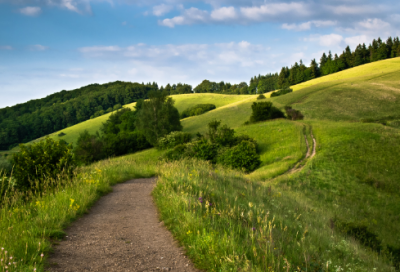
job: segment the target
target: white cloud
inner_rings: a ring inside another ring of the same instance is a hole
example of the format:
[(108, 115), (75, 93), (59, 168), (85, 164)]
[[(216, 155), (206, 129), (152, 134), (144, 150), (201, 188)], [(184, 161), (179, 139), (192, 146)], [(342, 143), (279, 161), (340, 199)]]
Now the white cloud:
[(39, 7), (31, 7), (30, 6), (23, 8), (19, 9), (19, 12), (22, 14), (29, 16), (36, 16), (40, 14), (41, 12), (41, 8)]
[(343, 38), (341, 35), (335, 34), (328, 34), (330, 35), (326, 35), (320, 36), (319, 40), (319, 44), (322, 46), (330, 47), (334, 46), (338, 46), (343, 42)]
[(11, 46), (5, 45), (7, 46), (0, 46), (0, 50), (13, 50), (13, 47)]
[(30, 50), (35, 51), (44, 51), (49, 49), (49, 47), (38, 44), (36, 45), (31, 45), (29, 48)]
[(347, 46), (348, 44), (352, 50), (356, 50), (355, 49), (359, 44), (363, 44), (363, 43), (367, 44), (371, 42), (370, 38), (365, 35), (360, 35), (358, 36), (348, 37), (344, 39), (344, 40)]
[(299, 24), (283, 24), (282, 27), (284, 29), (290, 30), (301, 31), (310, 30), (313, 24), (316, 27), (320, 28), (321, 27), (327, 27), (336, 25), (338, 23), (335, 21), (324, 21), (314, 20), (316, 21), (311, 21)]
[(211, 19), (215, 20), (216, 21), (222, 21), (231, 20), (237, 18), (237, 15), (234, 7), (221, 7), (223, 8), (216, 9), (211, 12)]
[(380, 19), (374, 18), (376, 19), (369, 19), (362, 21), (358, 23), (358, 26), (367, 30), (371, 31), (388, 30), (386, 29), (390, 28), (390, 24)]
[(174, 17), (171, 19), (165, 19), (161, 21), (159, 21), (159, 24), (162, 25), (173, 28), (176, 25), (188, 25), (196, 23), (205, 23), (209, 21), (209, 17), (210, 17), (208, 12), (193, 7), (188, 9), (187, 9), (183, 12), (182, 16), (178, 16)]
[(292, 2), (290, 3), (275, 3), (267, 4), (259, 6), (247, 7), (241, 7), (240, 10), (244, 17), (252, 21), (256, 20), (259, 21), (267, 21), (271, 16), (275, 16), (285, 14), (290, 14), (293, 16), (302, 16), (309, 15), (310, 11), (305, 4), (300, 2), (296, 3)]
[(157, 16), (161, 16), (168, 13), (169, 12), (174, 8), (170, 5), (162, 4), (160, 5), (154, 6), (153, 9), (153, 15)]
[(364, 5), (357, 5), (351, 6), (341, 5), (339, 6), (329, 6), (329, 10), (332, 10), (334, 14), (341, 15), (353, 15), (366, 14), (370, 14), (378, 12), (381, 8), (376, 6), (377, 5), (372, 6), (371, 4), (370, 6)]

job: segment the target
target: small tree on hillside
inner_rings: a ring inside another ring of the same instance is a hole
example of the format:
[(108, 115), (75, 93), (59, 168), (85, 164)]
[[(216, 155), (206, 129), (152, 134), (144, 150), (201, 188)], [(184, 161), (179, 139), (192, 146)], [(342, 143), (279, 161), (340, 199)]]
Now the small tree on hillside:
[(168, 95), (167, 92), (160, 92), (154, 91), (149, 93), (149, 100), (143, 102), (140, 109), (137, 114), (136, 127), (144, 134), (146, 138), (149, 143), (155, 146), (159, 138), (163, 137), (173, 131), (179, 131), (183, 129), (180, 123), (180, 119), (178, 110), (173, 106), (174, 102)]
[(268, 120), (270, 119), (283, 118), (285, 117), (282, 111), (272, 105), (272, 102), (266, 101), (268, 102), (257, 102), (259, 103), (254, 102), (252, 106), (252, 114), (250, 118), (250, 123), (253, 123)]

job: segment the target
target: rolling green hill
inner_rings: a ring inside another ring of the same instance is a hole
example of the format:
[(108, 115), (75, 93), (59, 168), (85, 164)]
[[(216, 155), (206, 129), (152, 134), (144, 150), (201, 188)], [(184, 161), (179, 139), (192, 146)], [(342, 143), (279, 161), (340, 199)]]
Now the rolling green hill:
[[(269, 241), (269, 251), (264, 254), (274, 260), (269, 264), (277, 271), (289, 271), (288, 264), (296, 264), (297, 271), (394, 271), (393, 266), (400, 267), (400, 226), (399, 222), (400, 204), (400, 177), (399, 173), (400, 157), (400, 131), (396, 126), (396, 120), (400, 120), (400, 57), (368, 64), (294, 86), (294, 92), (281, 96), (267, 99), (279, 107), (290, 105), (304, 114), (305, 119), (301, 121), (281, 119), (244, 126), (244, 122), (249, 120), (252, 103), (256, 101), (256, 96), (238, 96), (210, 94), (173, 95), (179, 112), (197, 103), (211, 103), (217, 105), (216, 109), (199, 116), (190, 117), (182, 120), (183, 130), (190, 133), (205, 132), (210, 121), (216, 119), (233, 128), (239, 134), (246, 134), (257, 140), (262, 162), (260, 168), (248, 175), (195, 162), (181, 162), (159, 167), (160, 181), (156, 187), (155, 199), (161, 211), (163, 220), (200, 266), (206, 267), (215, 261), (213, 256), (219, 256), (218, 263), (224, 262), (227, 266), (239, 264), (245, 266), (246, 261), (262, 263), (257, 252), (260, 244)], [(81, 131), (87, 129), (93, 134), (108, 117), (105, 115), (62, 130), (66, 135), (61, 138), (73, 143)], [(139, 162), (144, 158), (155, 165), (160, 152), (152, 149), (98, 164), (122, 164), (132, 161)], [(208, 196), (219, 210), (208, 207), (206, 215), (197, 217), (191, 210), (191, 195)], [(257, 215), (268, 211), (264, 229), (251, 228), (266, 219)], [(314, 157), (307, 157), (313, 146), (313, 136), (316, 140), (316, 153)], [(270, 238), (256, 235), (266, 229), (270, 230)], [(226, 254), (232, 247), (240, 256)], [(230, 244), (226, 248), (218, 249), (223, 243)], [(285, 270), (276, 263), (287, 264)], [(57, 138), (58, 132), (50, 136)], [(374, 123), (375, 120), (387, 124)]]

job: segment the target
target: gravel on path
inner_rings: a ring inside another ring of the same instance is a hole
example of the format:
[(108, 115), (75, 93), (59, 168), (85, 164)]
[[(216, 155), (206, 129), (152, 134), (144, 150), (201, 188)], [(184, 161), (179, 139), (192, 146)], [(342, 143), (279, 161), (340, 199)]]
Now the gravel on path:
[(113, 186), (113, 192), (101, 198), (90, 210), (88, 214), (75, 221), (66, 231), (68, 237), (54, 246), (54, 253), (48, 258), (49, 266), (46, 271), (56, 272), (63, 271), (170, 271), (198, 271), (187, 257), (169, 232), (159, 220), (158, 213), (152, 198), (151, 192), (157, 182), (155, 178), (137, 179)]

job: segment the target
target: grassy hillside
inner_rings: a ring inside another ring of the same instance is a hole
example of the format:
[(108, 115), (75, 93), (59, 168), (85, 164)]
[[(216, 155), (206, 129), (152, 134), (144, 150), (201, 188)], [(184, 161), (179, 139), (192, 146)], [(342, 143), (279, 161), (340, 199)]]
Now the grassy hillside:
[[(209, 94), (198, 94), (174, 96), (177, 108), (181, 111), (192, 105), (200, 103), (214, 103), (218, 108), (199, 116), (191, 117), (181, 120), (185, 131), (193, 133), (206, 131), (208, 122), (215, 119), (235, 129), (236, 133), (249, 135), (257, 140), (262, 162), (261, 167), (248, 175), (202, 162), (184, 161), (155, 167), (161, 152), (154, 149), (99, 163), (90, 167), (92, 173), (96, 166), (103, 170), (103, 179), (121, 180), (114, 168), (121, 172), (125, 178), (139, 174), (140, 166), (130, 170), (125, 165), (149, 165), (146, 175), (158, 173), (159, 179), (154, 194), (162, 219), (174, 235), (185, 247), (189, 255), (200, 268), (213, 271), (272, 271), (395, 271), (394, 266), (400, 267), (400, 178), (399, 173), (400, 157), (400, 129), (376, 123), (361, 123), (359, 119), (383, 120), (396, 119), (400, 112), (400, 67), (398, 58), (369, 64), (319, 79), (308, 86), (286, 95), (267, 99), (280, 107), (291, 105), (305, 114), (304, 121), (275, 120), (244, 126), (251, 113), (251, 104), (256, 100), (256, 96), (232, 96)], [(94, 131), (109, 117), (103, 116), (64, 130), (73, 142), (81, 130), (90, 128)], [(312, 134), (316, 140), (316, 154), (313, 158), (305, 159), (307, 151), (305, 137), (312, 143)], [(290, 170), (301, 161), (300, 171)], [(12, 240), (23, 251), (25, 245)], [(85, 201), (77, 189), (76, 193)]]
[(359, 66), (339, 72), (325, 76), (312, 80), (292, 86), (291, 88), (296, 91), (321, 83), (347, 79), (352, 78), (358, 77), (373, 76), (376, 78), (382, 75), (386, 75), (399, 70), (400, 62), (400, 57), (397, 58), (389, 59), (375, 62)]
[[(196, 104), (204, 104), (209, 103), (213, 104), (218, 108), (222, 107), (229, 104), (248, 99), (249, 98), (254, 97), (254, 95), (222, 95), (218, 94), (202, 93), (203, 94), (178, 95), (174, 95), (170, 96), (175, 100), (175, 106), (178, 110), (180, 112)], [(56, 132), (49, 135), (52, 139), (62, 139), (70, 143), (75, 143), (80, 133), (86, 129), (92, 134), (99, 130), (103, 123), (107, 121), (111, 113), (102, 115), (96, 118), (91, 119), (78, 124)], [(136, 103), (133, 103), (123, 106), (133, 109)], [(67, 135), (61, 137), (57, 136), (62, 132)], [(44, 137), (35, 140), (31, 142), (41, 141)], [(13, 149), (18, 151), (18, 148)]]

